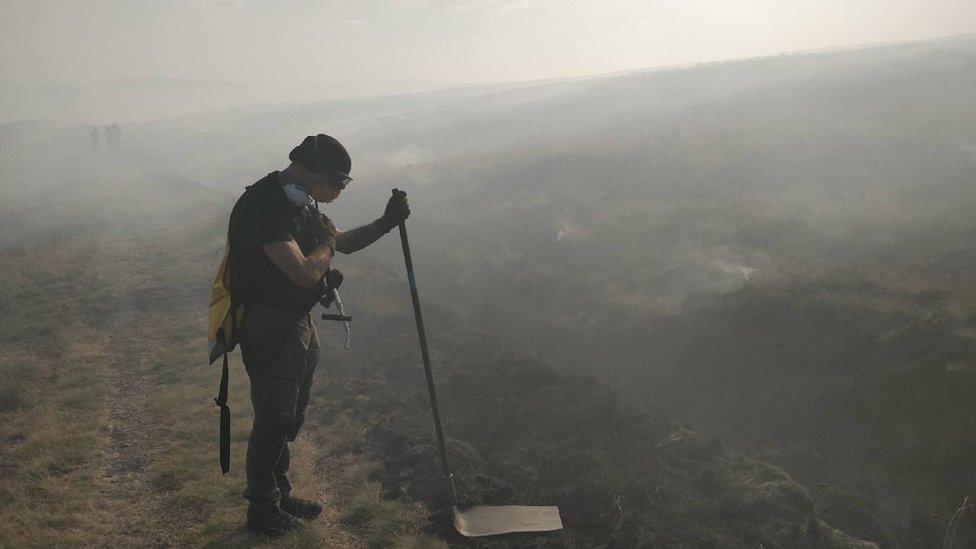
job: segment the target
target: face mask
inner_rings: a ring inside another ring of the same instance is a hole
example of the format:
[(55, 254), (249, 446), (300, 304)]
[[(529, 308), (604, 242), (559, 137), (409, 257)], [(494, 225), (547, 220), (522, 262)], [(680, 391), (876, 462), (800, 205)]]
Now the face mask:
[(302, 187), (293, 183), (283, 183), (283, 189), (290, 202), (297, 207), (307, 207), (313, 205), (313, 200), (307, 191)]

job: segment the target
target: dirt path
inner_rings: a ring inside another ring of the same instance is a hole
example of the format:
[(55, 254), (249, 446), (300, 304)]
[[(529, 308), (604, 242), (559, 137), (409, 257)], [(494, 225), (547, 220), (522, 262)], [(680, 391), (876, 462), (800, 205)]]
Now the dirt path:
[(150, 467), (155, 457), (164, 451), (158, 425), (153, 420), (147, 406), (147, 400), (153, 393), (154, 382), (146, 370), (145, 359), (140, 350), (153, 343), (148, 333), (145, 319), (136, 310), (130, 289), (119, 291), (120, 312), (111, 323), (108, 347), (111, 358), (111, 374), (107, 418), (104, 433), (106, 463), (102, 471), (101, 498), (104, 502), (102, 523), (109, 535), (116, 534), (121, 543), (143, 546), (171, 546), (180, 543), (180, 526), (192, 522), (192, 516), (164, 504), (153, 489), (150, 474)]
[[(125, 272), (124, 266), (139, 271), (139, 253), (130, 246), (116, 250), (120, 276), (111, 284), (118, 289), (118, 312), (109, 325), (110, 335), (107, 347), (111, 358), (110, 386), (103, 440), (104, 466), (101, 473), (99, 521), (108, 539), (117, 540), (117, 545), (151, 547), (195, 545), (201, 542), (197, 537), (207, 530), (207, 540), (222, 546), (248, 546), (269, 544), (269, 539), (251, 534), (244, 526), (243, 498), (222, 493), (243, 474), (243, 447), (237, 443), (232, 449), (232, 466), (237, 476), (220, 478), (216, 465), (216, 447), (199, 446), (212, 470), (200, 468), (198, 477), (188, 482), (206, 482), (213, 475), (212, 498), (206, 510), (190, 505), (174, 505), (167, 502), (165, 489), (158, 488), (160, 467), (153, 468), (157, 460), (169, 458), (171, 463), (183, 440), (173, 440), (173, 436), (193, 436), (189, 429), (170, 418), (153, 417), (152, 410), (162, 392), (185, 386), (187, 394), (201, 389), (187, 378), (169, 386), (160, 386), (150, 350), (176, 345), (169, 334), (177, 333), (180, 327), (193, 323), (199, 303), (182, 303), (169, 313), (140, 309), (135, 298), (141, 289), (134, 281), (145, 280), (146, 272)], [(292, 468), (296, 478), (301, 478), (300, 495), (317, 499), (326, 505), (325, 513), (294, 540), (285, 540), (286, 545), (313, 545), (339, 548), (362, 546), (339, 522), (340, 512), (334, 503), (337, 499), (326, 479), (316, 472), (317, 452), (312, 433), (307, 430), (294, 445)], [(213, 368), (203, 372), (207, 389), (212, 378), (215, 390), (219, 372)], [(216, 407), (211, 416), (200, 417), (207, 429), (216, 424)], [(232, 397), (236, 407), (249, 406), (243, 394)], [(201, 405), (199, 396), (185, 396), (187, 407)], [(234, 488), (232, 494), (243, 492), (243, 478)], [(176, 484), (182, 484), (186, 481), (177, 472)], [(244, 375), (240, 369), (235, 369), (231, 376)], [(186, 357), (188, 364), (199, 357)]]
[(107, 328), (109, 334), (107, 350), (111, 358), (107, 413), (103, 439), (105, 462), (101, 475), (100, 496), (104, 503), (101, 509), (101, 523), (108, 537), (128, 546), (163, 547), (185, 544), (189, 542), (184, 536), (186, 527), (200, 524), (202, 519), (189, 508), (182, 509), (166, 504), (153, 482), (152, 464), (171, 447), (178, 445), (179, 441), (166, 439), (173, 436), (153, 415), (150, 408), (151, 401), (158, 392), (155, 379), (148, 367), (149, 350), (165, 344), (166, 319), (137, 307), (137, 298), (144, 285), (152, 280), (142, 248), (132, 239), (125, 239), (106, 249), (106, 261), (114, 266), (112, 279), (105, 282), (114, 289), (116, 312)]

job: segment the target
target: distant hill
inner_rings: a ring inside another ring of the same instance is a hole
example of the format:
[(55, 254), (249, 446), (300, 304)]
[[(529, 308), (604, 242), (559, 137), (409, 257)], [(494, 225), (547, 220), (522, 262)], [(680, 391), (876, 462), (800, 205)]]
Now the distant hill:
[[(360, 97), (375, 97), (432, 91), (460, 87), (462, 83), (448, 81), (400, 80), (386, 80), (355, 82), (333, 82), (328, 86), (291, 85), (274, 82), (242, 82), (160, 78), (131, 78), (61, 84), (0, 82), (0, 124), (26, 119), (44, 118), (62, 123), (83, 123), (104, 125), (115, 122), (136, 123), (243, 108), (268, 108), (275, 105), (327, 101)], [(483, 89), (504, 89), (506, 84), (478, 84)]]

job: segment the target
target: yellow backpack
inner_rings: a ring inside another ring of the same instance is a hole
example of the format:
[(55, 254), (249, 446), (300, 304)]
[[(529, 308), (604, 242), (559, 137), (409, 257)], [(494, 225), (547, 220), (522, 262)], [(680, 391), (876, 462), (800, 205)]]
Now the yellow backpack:
[[(231, 294), (231, 272), (229, 261), (228, 246), (225, 250), (223, 258), (213, 282), (209, 307), (208, 337), (209, 349), (209, 360), (211, 364), (221, 357), (234, 350), (238, 342), (239, 330), (243, 323), (244, 309), (240, 304), (234, 303)], [(233, 308), (234, 314), (230, 314)]]
[(223, 258), (213, 282), (209, 310), (208, 334), (209, 350), (209, 360), (211, 364), (223, 356), (223, 362), (220, 386), (215, 401), (220, 409), (220, 424), (219, 433), (220, 463), (222, 472), (227, 473), (229, 469), (230, 443), (230, 410), (227, 404), (228, 390), (228, 355), (237, 345), (240, 331), (244, 320), (244, 307), (236, 301), (231, 290), (234, 286), (235, 274), (230, 259), (230, 246), (229, 241)]

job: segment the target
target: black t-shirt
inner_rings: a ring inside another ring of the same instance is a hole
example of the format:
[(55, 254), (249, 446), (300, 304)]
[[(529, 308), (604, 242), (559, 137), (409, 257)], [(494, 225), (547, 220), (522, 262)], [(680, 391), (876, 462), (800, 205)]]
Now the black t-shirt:
[(253, 185), (248, 187), (232, 211), (229, 232), (232, 262), (232, 292), (241, 304), (257, 303), (299, 313), (307, 313), (323, 295), (321, 285), (312, 289), (301, 289), (290, 281), (287, 277), (270, 259), (260, 246), (264, 244), (296, 240), (303, 254), (307, 254), (317, 245), (309, 227), (309, 221), (316, 212), (312, 207), (296, 207), (285, 194), (277, 172), (272, 172)]

